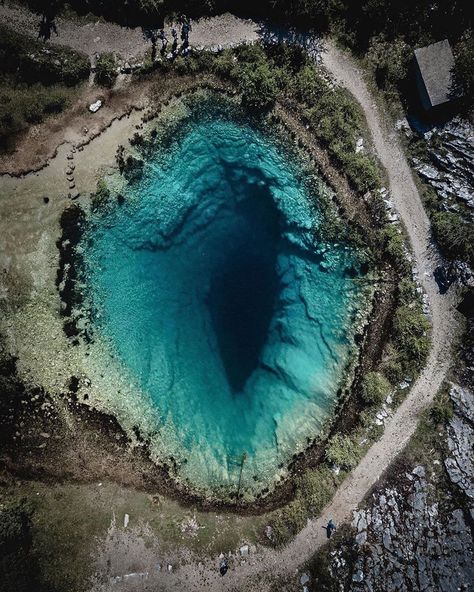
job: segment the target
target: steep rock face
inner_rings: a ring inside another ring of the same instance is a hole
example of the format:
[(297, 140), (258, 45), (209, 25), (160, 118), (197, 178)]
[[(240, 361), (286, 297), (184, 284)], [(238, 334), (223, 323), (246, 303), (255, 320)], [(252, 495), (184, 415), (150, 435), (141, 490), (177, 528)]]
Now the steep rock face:
[(428, 147), (429, 162), (424, 162), (415, 158), (413, 163), (417, 171), (424, 180), (434, 188), (439, 196), (447, 200), (448, 204), (458, 199), (474, 211), (474, 127), (469, 121), (456, 117), (437, 132), (435, 136), (432, 132), (425, 134), (425, 138), (429, 140)]

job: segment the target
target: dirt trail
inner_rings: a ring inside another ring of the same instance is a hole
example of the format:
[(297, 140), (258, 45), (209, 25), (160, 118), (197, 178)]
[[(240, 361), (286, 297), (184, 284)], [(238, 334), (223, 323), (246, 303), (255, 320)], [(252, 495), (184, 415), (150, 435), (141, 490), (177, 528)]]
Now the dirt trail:
[[(105, 21), (91, 16), (84, 18), (77, 17), (76, 19), (57, 17), (55, 21), (57, 26), (58, 35), (53, 34), (49, 42), (55, 44), (67, 45), (73, 49), (83, 52), (92, 57), (97, 53), (108, 52), (114, 52), (119, 55), (125, 60), (137, 59), (152, 47), (145, 38), (141, 27), (130, 27), (124, 28), (117, 24)], [(239, 18), (227, 14), (209, 18), (204, 18), (192, 23), (193, 27), (190, 37), (191, 43), (196, 46), (207, 47), (222, 45), (228, 46), (258, 39), (258, 25), (253, 21)], [(37, 37), (40, 20), (40, 16), (30, 12), (23, 7), (12, 2), (8, 2), (0, 7), (0, 23), (15, 29), (19, 33)], [(171, 23), (164, 28), (171, 44)]]
[[(433, 277), (433, 271), (440, 259), (430, 240), (429, 221), (424, 210), (408, 164), (395, 131), (388, 128), (368, 89), (362, 74), (352, 60), (330, 43), (326, 44), (321, 60), (334, 78), (351, 92), (363, 108), (376, 152), (387, 172), (392, 198), (410, 239), (421, 282), (429, 298), (431, 310), (433, 346), (426, 366), (405, 400), (388, 421), (381, 439), (372, 446), (359, 465), (344, 482), (329, 505), (324, 510), (320, 519), (311, 520), (289, 545), (280, 551), (265, 549), (249, 557), (246, 563), (234, 568), (223, 578), (218, 574), (216, 561), (202, 564), (188, 563), (171, 573), (159, 573), (144, 582), (129, 581), (111, 586), (112, 590), (178, 590), (197, 591), (252, 590), (252, 582), (262, 592), (266, 589), (260, 578), (264, 575), (273, 576), (293, 574), (326, 540), (323, 527), (329, 516), (340, 524), (350, 519), (350, 515), (414, 433), (420, 412), (431, 402), (446, 374), (450, 361), (450, 345), (455, 325), (454, 305), (449, 295), (440, 295)], [(269, 33), (252, 22), (225, 15), (216, 19), (206, 19), (196, 24), (190, 41), (195, 45), (218, 45), (226, 46), (243, 41), (254, 41), (258, 30), (267, 37)], [(102, 34), (94, 37), (88, 31), (100, 27), (117, 26), (104, 24), (86, 25), (69, 22), (70, 30), (66, 28), (66, 22), (60, 21), (58, 25), (63, 43), (69, 43), (78, 49), (85, 47), (98, 36), (103, 45), (108, 37)], [(136, 30), (120, 29), (120, 37), (125, 49), (134, 55), (143, 51), (143, 40)], [(20, 13), (18, 23), (33, 22), (28, 14), (11, 7), (0, 7), (0, 21), (13, 18), (15, 10)], [(102, 50), (116, 50), (115, 41), (110, 47), (100, 46)]]

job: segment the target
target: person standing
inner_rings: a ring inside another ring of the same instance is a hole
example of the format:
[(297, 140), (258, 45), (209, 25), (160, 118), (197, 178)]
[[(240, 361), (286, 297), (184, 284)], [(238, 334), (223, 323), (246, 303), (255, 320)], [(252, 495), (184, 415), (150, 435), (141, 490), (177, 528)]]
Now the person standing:
[(330, 539), (332, 535), (336, 530), (336, 525), (331, 518), (326, 526), (327, 538)]
[(172, 52), (175, 53), (177, 51), (178, 39), (178, 34), (175, 28), (172, 28), (171, 33), (173, 40), (172, 48)]
[(165, 33), (164, 29), (161, 29), (158, 36), (158, 39), (160, 39), (162, 43), (161, 52), (162, 56), (163, 55), (165, 51), (168, 44), (168, 40)]

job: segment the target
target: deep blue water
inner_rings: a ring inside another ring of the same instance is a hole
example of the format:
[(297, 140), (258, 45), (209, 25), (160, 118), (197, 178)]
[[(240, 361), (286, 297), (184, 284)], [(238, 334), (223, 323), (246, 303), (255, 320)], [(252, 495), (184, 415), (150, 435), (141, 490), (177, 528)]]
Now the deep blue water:
[(97, 218), (87, 238), (85, 256), (88, 267), (88, 282), (99, 314), (94, 325), (108, 341), (127, 372), (134, 376), (156, 410), (157, 456), (171, 455), (178, 461), (178, 473), (200, 486), (235, 486), (239, 473), (238, 460), (245, 451), (244, 487), (259, 488), (270, 485), (280, 467), (310, 438), (315, 437), (333, 407), (353, 345), (353, 321), (360, 297), (353, 278), (355, 255), (345, 244), (331, 245), (317, 241), (321, 215), (309, 198), (297, 172), (271, 141), (253, 128), (227, 119), (197, 120), (180, 141), (148, 158), (142, 179), (127, 186), (126, 203)]

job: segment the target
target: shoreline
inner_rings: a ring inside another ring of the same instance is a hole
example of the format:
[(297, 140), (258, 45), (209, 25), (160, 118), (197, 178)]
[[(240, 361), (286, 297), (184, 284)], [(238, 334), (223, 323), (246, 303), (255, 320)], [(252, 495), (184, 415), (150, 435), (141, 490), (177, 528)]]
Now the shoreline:
[[(260, 514), (279, 507), (291, 499), (294, 493), (294, 487), (291, 482), (294, 477), (310, 467), (316, 466), (324, 454), (324, 441), (317, 439), (305, 450), (294, 455), (288, 466), (289, 472), (280, 484), (276, 484), (273, 490), (264, 497), (250, 502), (237, 502), (210, 500), (200, 494), (182, 486), (168, 474), (149, 485), (151, 487), (164, 487), (167, 495), (189, 504), (198, 504), (200, 508), (207, 510), (222, 509), (240, 513)], [(352, 384), (348, 391), (354, 391), (361, 374), (367, 351), (376, 350), (380, 352), (384, 342), (383, 335), (376, 336), (375, 321), (381, 317), (387, 320), (390, 307), (390, 297), (385, 309), (381, 312), (380, 299), (373, 297), (377, 304), (365, 325), (364, 331), (363, 346), (360, 350)], [(339, 400), (334, 413), (335, 418), (329, 431), (329, 436), (342, 427), (346, 430), (351, 424), (348, 414), (353, 422), (359, 410), (354, 397), (349, 395), (343, 401)], [(329, 163), (323, 150), (314, 146), (325, 159), (316, 161), (326, 183), (329, 177), (331, 186), (336, 185), (336, 199), (339, 203), (340, 194), (338, 190), (344, 188), (344, 195), (347, 207), (351, 196), (355, 197), (342, 177)], [(189, 85), (186, 91), (180, 91), (163, 99), (161, 104), (167, 105), (171, 100), (200, 88), (210, 88), (206, 83), (199, 81)], [(283, 124), (296, 134), (297, 140), (302, 140), (298, 135), (300, 129), (291, 118), (291, 114), (286, 113), (288, 119)], [(137, 437), (142, 452), (155, 469), (159, 467), (149, 458), (150, 453), (145, 444)], [(86, 406), (94, 413), (98, 413), (104, 425), (110, 422), (110, 416), (96, 409)], [(87, 141), (84, 146), (88, 145), (96, 138), (106, 135), (113, 122), (109, 123), (101, 132)], [(150, 122), (161, 111), (161, 106), (156, 113), (142, 114), (142, 123)], [(284, 119), (285, 113), (284, 107), (278, 106), (279, 115)], [(227, 93), (229, 88), (216, 89), (214, 85), (213, 90)], [(125, 119), (126, 113), (116, 117), (113, 121)], [(374, 358), (367, 363), (368, 368), (374, 364)], [(354, 218), (357, 218), (359, 208), (355, 208)], [(129, 442), (126, 442), (124, 453), (129, 447)], [(318, 151), (311, 156), (318, 159)], [(249, 512), (250, 504), (254, 510)], [(308, 148), (303, 140), (304, 149)], [(67, 201), (63, 212), (67, 210)], [(392, 286), (391, 297), (393, 299), (393, 288)], [(136, 124), (136, 128), (143, 126)], [(311, 133), (307, 136), (311, 139)]]

